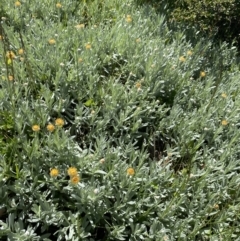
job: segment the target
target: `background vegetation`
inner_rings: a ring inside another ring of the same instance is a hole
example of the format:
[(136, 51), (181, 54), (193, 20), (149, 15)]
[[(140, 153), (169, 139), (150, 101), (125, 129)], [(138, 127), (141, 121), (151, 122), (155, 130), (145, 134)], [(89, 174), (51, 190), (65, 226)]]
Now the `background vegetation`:
[[(239, 121), (240, 117), (238, 47), (230, 43), (230, 34), (226, 43), (218, 36), (218, 27), (209, 35), (212, 26), (220, 26), (214, 19), (215, 12), (209, 5), (225, 6), (228, 19), (234, 19), (238, 5), (233, 1), (203, 1), (201, 6), (193, 1), (180, 1), (169, 5), (120, 0), (82, 1), (69, 0), (55, 1), (11, 1), (3, 0), (0, 4), (1, 21), (0, 26), (0, 146), (0, 240), (78, 241), (155, 240), (239, 240), (239, 164)], [(211, 11), (194, 18), (193, 6), (206, 7)], [(236, 37), (234, 28), (223, 26)], [(208, 32), (198, 32), (206, 28)]]
[[(198, 42), (199, 34), (206, 36), (210, 36), (214, 39), (215, 43), (220, 41), (221, 42), (225, 41), (231, 44), (234, 42), (235, 46), (240, 47), (240, 31), (238, 27), (240, 22), (240, 17), (239, 12), (240, 6), (240, 2), (236, 0), (212, 0), (214, 1), (206, 0), (201, 1), (193, 0), (160, 1), (150, 0), (142, 0), (138, 1), (135, 1), (143, 5), (148, 4), (153, 6), (157, 12), (164, 13), (167, 19), (169, 24), (173, 27), (181, 28), (188, 35), (191, 42), (194, 40)], [(195, 34), (197, 38), (194, 36)]]

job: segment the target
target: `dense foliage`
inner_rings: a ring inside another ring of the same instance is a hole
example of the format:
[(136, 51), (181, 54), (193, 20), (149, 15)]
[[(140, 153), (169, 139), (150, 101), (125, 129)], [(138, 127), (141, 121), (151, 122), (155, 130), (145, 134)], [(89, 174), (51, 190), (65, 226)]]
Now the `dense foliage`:
[(198, 26), (200, 30), (204, 31), (209, 34), (214, 35), (217, 40), (226, 41), (230, 43), (234, 41), (238, 44), (238, 47), (240, 47), (240, 31), (239, 27), (240, 21), (240, 2), (236, 0), (218, 0), (212, 1), (206, 0), (202, 1), (192, 0), (186, 0), (181, 3), (178, 8), (174, 9), (172, 16), (173, 16), (173, 21), (179, 21), (197, 26)]
[(58, 2), (44, 0), (40, 2), (3, 0), (0, 4), (1, 21), (0, 26), (0, 185), (0, 240), (79, 241), (154, 240), (239, 240), (239, 169), (238, 160), (240, 156), (239, 141), (240, 96), (239, 69), (236, 59), (237, 50), (224, 42), (217, 48), (210, 39), (200, 39), (193, 45), (181, 31), (174, 31), (169, 27), (164, 14), (147, 5), (136, 5), (134, 0), (92, 0), (87, 1), (65, 0)]
[(140, 4), (150, 4), (156, 8), (160, 12), (164, 12), (167, 16), (169, 23), (179, 24), (183, 25), (183, 28), (191, 29), (194, 28), (196, 29), (195, 33), (191, 32), (189, 33), (192, 35), (199, 31), (203, 34), (214, 37), (216, 42), (221, 42), (226, 41), (229, 43), (235, 42), (235, 44), (240, 51), (240, 30), (239, 26), (240, 22), (240, 2), (237, 0), (201, 0), (203, 1), (195, 0), (158, 1), (152, 0), (140, 0)]

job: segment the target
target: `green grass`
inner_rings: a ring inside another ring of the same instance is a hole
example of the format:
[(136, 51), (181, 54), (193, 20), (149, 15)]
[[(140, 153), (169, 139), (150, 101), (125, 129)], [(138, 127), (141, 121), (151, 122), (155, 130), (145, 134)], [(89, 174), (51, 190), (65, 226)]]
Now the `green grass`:
[[(225, 43), (217, 45), (208, 37), (191, 40), (176, 26), (169, 26), (163, 13), (157, 11), (149, 5), (137, 5), (135, 1), (115, 0), (89, 1), (63, 0), (57, 5), (57, 1), (21, 1), (20, 7), (13, 1), (4, 0), (0, 7), (1, 20), (0, 27), (0, 154), (0, 240), (85, 241), (136, 240), (159, 241), (163, 240), (190, 241), (239, 240), (239, 166), (239, 121), (240, 117), (239, 82), (240, 75), (236, 48)], [(70, 167), (76, 168), (75, 176), (68, 172)]]

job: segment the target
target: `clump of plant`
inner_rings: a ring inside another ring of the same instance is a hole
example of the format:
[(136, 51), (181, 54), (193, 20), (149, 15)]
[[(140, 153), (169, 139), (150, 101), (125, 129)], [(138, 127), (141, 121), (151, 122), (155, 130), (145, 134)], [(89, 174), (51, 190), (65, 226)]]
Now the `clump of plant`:
[(0, 239), (5, 240), (79, 241), (142, 240), (230, 240), (239, 236), (238, 224), (239, 202), (240, 195), (236, 188), (238, 182), (239, 134), (238, 129), (240, 103), (239, 96), (239, 71), (236, 62), (236, 50), (222, 43), (218, 49), (210, 40), (202, 39), (195, 45), (188, 43), (183, 32), (170, 30), (165, 21), (165, 17), (146, 7), (136, 8), (133, 1), (108, 0), (79, 2), (68, 0), (54, 3), (44, 0), (39, 5), (32, 1), (22, 1), (10, 2), (5, 0), (4, 5), (10, 17), (1, 20), (0, 65), (0, 158)]
[(239, 47), (239, 28), (237, 27), (239, 24), (239, 12), (240, 6), (239, 2), (234, 0), (200, 1), (190, 0), (192, 1), (185, 1), (177, 2), (175, 8), (172, 13), (172, 21), (177, 22), (182, 22), (185, 24), (189, 24), (197, 26), (201, 30), (211, 35), (215, 36), (218, 40), (222, 41), (226, 41), (231, 43), (235, 40)]
[(239, 37), (240, 32), (238, 27), (239, 23), (239, 13), (240, 5), (238, 1), (234, 0), (224, 0), (204, 1), (190, 0), (168, 1), (169, 2), (161, 1), (142, 1), (136, 3), (140, 4), (152, 6), (157, 12), (161, 13), (166, 14), (166, 18), (170, 25), (173, 29), (178, 28), (184, 29), (189, 36), (189, 40), (195, 40), (195, 34), (201, 32), (201, 35), (210, 36), (214, 38), (217, 42), (221, 42), (226, 41), (230, 44), (234, 42), (239, 49), (240, 38)]

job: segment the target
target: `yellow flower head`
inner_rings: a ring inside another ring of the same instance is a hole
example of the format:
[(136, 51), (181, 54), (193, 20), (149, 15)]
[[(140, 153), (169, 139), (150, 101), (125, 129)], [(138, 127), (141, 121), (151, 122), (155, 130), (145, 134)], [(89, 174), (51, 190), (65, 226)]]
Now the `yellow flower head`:
[(48, 124), (47, 126), (47, 130), (50, 132), (53, 132), (55, 128), (56, 127), (52, 124)]
[(92, 44), (88, 43), (86, 44), (85, 45), (86, 50), (87, 49), (91, 49), (91, 45)]
[(105, 162), (105, 159), (103, 157), (102, 160), (101, 158), (99, 162), (102, 164), (106, 163)]
[(57, 42), (53, 39), (49, 39), (48, 42), (50, 45), (53, 45)]
[(14, 79), (15, 78), (11, 75), (9, 75), (8, 78), (9, 81), (13, 81)]
[(82, 29), (86, 26), (83, 24), (78, 24), (74, 27), (77, 29)]
[(82, 63), (83, 61), (82, 57), (81, 59), (80, 57), (78, 60), (79, 63)]
[(59, 174), (59, 170), (55, 168), (52, 168), (50, 171), (50, 176), (53, 177), (57, 177)]
[(127, 15), (126, 20), (125, 18), (126, 22), (130, 23), (131, 21), (132, 23), (132, 19), (131, 15)]
[(80, 179), (81, 178), (77, 175), (72, 177), (71, 178), (70, 180), (72, 184), (76, 184), (75, 185), (79, 183)]
[(0, 35), (0, 42), (3, 38), (2, 35)]
[(137, 89), (140, 89), (141, 87), (141, 83), (139, 82), (138, 81), (135, 85)]
[(23, 55), (24, 51), (21, 47), (18, 51), (19, 56), (20, 55)]
[(186, 60), (184, 56), (182, 56), (179, 58), (180, 62), (185, 62)]
[(68, 175), (71, 177), (78, 175), (77, 169), (74, 167), (69, 167), (67, 171)]
[(61, 3), (57, 3), (56, 6), (57, 8), (61, 8), (62, 7)]
[(14, 55), (13, 51), (7, 51), (6, 56), (8, 59), (14, 59), (15, 57), (15, 53)]
[(127, 170), (127, 174), (131, 176), (133, 176), (135, 174), (135, 170), (132, 168), (128, 168)]
[(33, 131), (36, 132), (40, 131), (40, 126), (38, 125), (33, 125), (32, 128)]
[(218, 204), (214, 204), (213, 207), (213, 208), (218, 210), (219, 209), (219, 205)]
[(163, 239), (164, 241), (168, 241), (169, 239), (170, 238), (166, 235), (164, 235)]
[(136, 40), (137, 43), (141, 42), (141, 40), (142, 39), (138, 38)]
[(64, 123), (64, 120), (61, 118), (57, 118), (55, 121), (55, 125), (59, 127), (63, 127)]
[(205, 77), (206, 75), (207, 74), (203, 71), (200, 72), (200, 77)]
[(222, 120), (221, 124), (224, 126), (226, 126), (228, 123), (228, 121), (226, 120)]
[(226, 93), (222, 93), (221, 95), (224, 99), (225, 97), (226, 99), (227, 95)]
[(187, 55), (191, 56), (193, 53), (190, 49), (188, 52), (187, 50)]
[(21, 2), (17, 1), (15, 3), (16, 8), (17, 7), (21, 6)]

